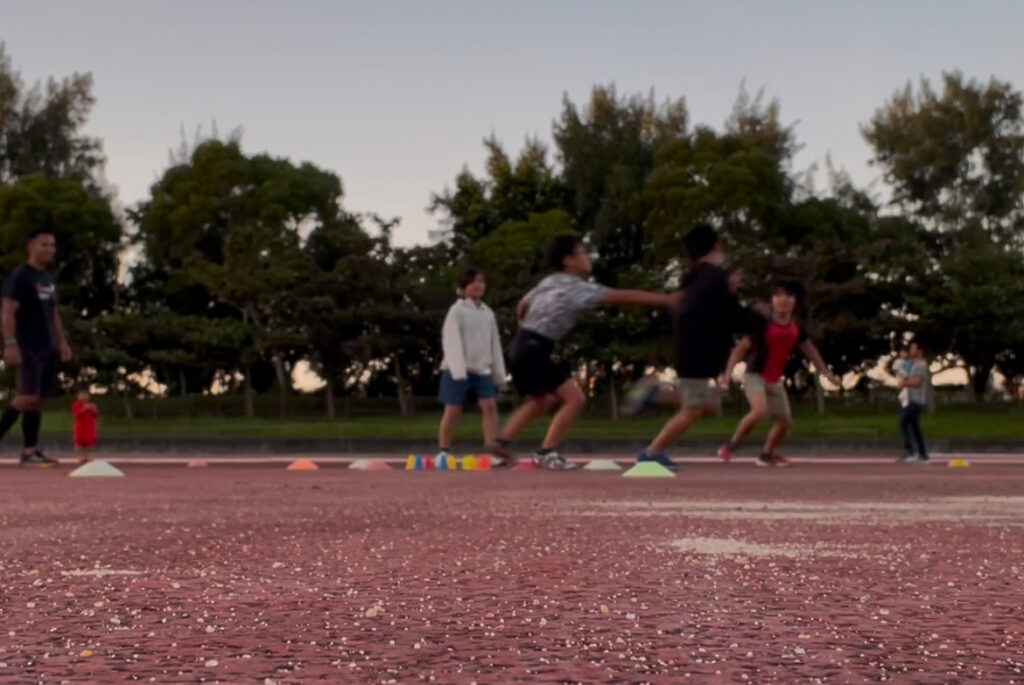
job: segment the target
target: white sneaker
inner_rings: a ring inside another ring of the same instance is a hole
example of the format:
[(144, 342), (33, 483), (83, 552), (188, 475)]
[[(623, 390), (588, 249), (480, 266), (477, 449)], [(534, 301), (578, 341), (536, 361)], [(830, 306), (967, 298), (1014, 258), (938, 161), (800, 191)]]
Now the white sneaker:
[(566, 461), (565, 458), (556, 451), (552, 451), (545, 454), (536, 453), (533, 458), (534, 463), (539, 467), (548, 470), (557, 470), (562, 471), (575, 469), (576, 465)]

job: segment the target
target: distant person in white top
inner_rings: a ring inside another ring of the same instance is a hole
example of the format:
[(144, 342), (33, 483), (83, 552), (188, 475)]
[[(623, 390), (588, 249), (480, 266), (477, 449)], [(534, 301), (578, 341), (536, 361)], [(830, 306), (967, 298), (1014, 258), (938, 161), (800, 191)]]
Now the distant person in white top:
[(897, 383), (901, 388), (898, 398), (901, 408), (906, 408), (910, 402), (910, 393), (909, 388), (903, 386), (903, 381), (909, 377), (914, 363), (909, 357), (909, 352), (907, 348), (902, 348), (899, 352), (898, 358), (893, 365), (893, 372), (897, 379)]
[(904, 441), (905, 453), (900, 462), (916, 464), (929, 464), (930, 460), (925, 444), (920, 424), (920, 417), (926, 406), (928, 374), (928, 365), (923, 351), (918, 343), (911, 341), (908, 351), (910, 367), (905, 376), (901, 376), (899, 382), (900, 387), (907, 392), (906, 403), (901, 409), (900, 422), (901, 433)]
[(482, 413), (482, 421), (485, 447), (491, 448), (496, 445), (498, 422), (496, 399), (497, 391), (506, 384), (506, 372), (499, 333), (494, 313), (482, 300), (487, 289), (483, 271), (471, 267), (463, 273), (459, 281), (460, 298), (448, 311), (442, 330), (443, 357), (439, 399), (445, 408), (439, 428), (437, 459), (446, 459), (451, 449), (456, 426), (464, 407), (471, 398), (475, 397)]

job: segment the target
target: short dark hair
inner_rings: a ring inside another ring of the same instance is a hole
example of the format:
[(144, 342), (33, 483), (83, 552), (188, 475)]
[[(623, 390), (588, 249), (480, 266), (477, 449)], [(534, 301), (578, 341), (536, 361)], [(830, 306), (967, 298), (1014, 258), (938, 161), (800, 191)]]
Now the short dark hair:
[(704, 223), (694, 226), (684, 237), (684, 244), (687, 252), (691, 260), (698, 261), (713, 251), (719, 240), (717, 233), (711, 225)]
[(459, 290), (464, 290), (469, 285), (473, 283), (478, 277), (482, 276), (484, 272), (480, 269), (475, 267), (470, 267), (465, 269), (459, 278), (458, 283)]
[(30, 242), (34, 240), (38, 237), (42, 235), (54, 235), (53, 229), (48, 226), (40, 227), (34, 229), (29, 232), (26, 241), (26, 243)]
[(583, 245), (582, 240), (577, 234), (558, 234), (547, 249), (546, 257), (548, 264), (551, 269), (561, 271), (564, 267), (564, 259), (573, 255), (579, 247)]
[(774, 281), (772, 285), (772, 294), (780, 290), (798, 299), (802, 298), (806, 290), (803, 285), (799, 280), (780, 278)]

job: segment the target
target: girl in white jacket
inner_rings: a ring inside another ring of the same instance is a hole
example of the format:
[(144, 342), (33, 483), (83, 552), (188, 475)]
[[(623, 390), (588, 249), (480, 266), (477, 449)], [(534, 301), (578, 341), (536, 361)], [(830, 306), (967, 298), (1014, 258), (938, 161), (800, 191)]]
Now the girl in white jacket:
[(499, 332), (493, 311), (482, 301), (486, 288), (484, 273), (478, 269), (470, 268), (465, 271), (459, 281), (459, 289), (462, 296), (449, 310), (445, 319), (442, 332), (443, 357), (439, 399), (445, 408), (439, 428), (437, 459), (447, 458), (453, 439), (456, 425), (469, 398), (475, 396), (481, 411), (485, 447), (490, 448), (496, 445), (498, 426), (496, 391), (506, 384), (506, 372)]

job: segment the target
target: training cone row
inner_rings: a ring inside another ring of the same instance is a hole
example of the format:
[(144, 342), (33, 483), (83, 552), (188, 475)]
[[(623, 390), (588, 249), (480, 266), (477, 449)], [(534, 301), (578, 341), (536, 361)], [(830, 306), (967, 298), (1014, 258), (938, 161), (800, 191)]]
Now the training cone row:
[(488, 471), (492, 468), (489, 455), (468, 455), (460, 461), (451, 455), (439, 460), (429, 456), (409, 455), (406, 460), (405, 469), (411, 471), (427, 471), (431, 470), (444, 471), (454, 471), (458, 470), (471, 471)]
[(960, 458), (949, 459), (948, 467), (953, 468), (966, 468), (970, 466), (970, 462), (968, 460)]

